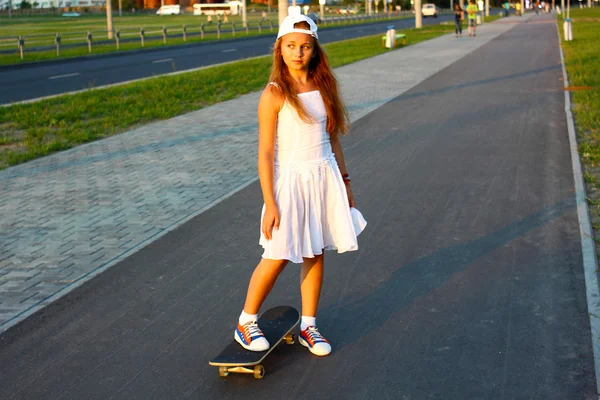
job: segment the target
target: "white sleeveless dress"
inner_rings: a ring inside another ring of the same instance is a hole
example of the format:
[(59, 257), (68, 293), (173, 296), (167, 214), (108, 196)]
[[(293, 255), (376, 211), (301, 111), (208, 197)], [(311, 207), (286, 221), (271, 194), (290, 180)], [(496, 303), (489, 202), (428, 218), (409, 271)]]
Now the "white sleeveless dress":
[[(303, 257), (310, 258), (322, 254), (323, 250), (336, 250), (340, 253), (358, 250), (357, 235), (366, 227), (366, 222), (358, 210), (349, 207), (346, 188), (332, 150), (326, 126), (327, 120), (326, 110), (319, 90), (299, 94), (300, 99), (310, 114), (315, 117), (316, 123), (305, 123), (293, 107), (286, 102), (278, 115), (275, 151), (274, 180), (274, 193), (280, 216), (279, 230), (273, 229), (271, 240), (267, 240), (261, 232), (260, 243), (264, 249), (263, 258), (280, 260), (284, 259), (301, 264)], [(265, 208), (263, 204), (262, 215), (264, 216)]]

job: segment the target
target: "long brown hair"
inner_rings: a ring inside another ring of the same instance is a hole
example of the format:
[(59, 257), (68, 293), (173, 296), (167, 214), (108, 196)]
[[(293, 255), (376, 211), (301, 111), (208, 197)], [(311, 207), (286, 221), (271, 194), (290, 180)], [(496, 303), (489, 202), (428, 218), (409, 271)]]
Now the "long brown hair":
[[(347, 133), (349, 125), (349, 120), (347, 111), (339, 94), (338, 83), (329, 65), (328, 58), (316, 39), (313, 40), (315, 54), (309, 64), (309, 74), (320, 93), (324, 103), (327, 115), (327, 132), (331, 135), (336, 135), (339, 131), (343, 135)], [(307, 123), (314, 122), (314, 118), (305, 108), (299, 99), (295, 84), (283, 59), (281, 51), (282, 38), (279, 38), (275, 43), (273, 51), (273, 64), (269, 81), (276, 83), (286, 99), (297, 111), (299, 116)], [(294, 25), (294, 28), (311, 29), (307, 22), (300, 22)]]

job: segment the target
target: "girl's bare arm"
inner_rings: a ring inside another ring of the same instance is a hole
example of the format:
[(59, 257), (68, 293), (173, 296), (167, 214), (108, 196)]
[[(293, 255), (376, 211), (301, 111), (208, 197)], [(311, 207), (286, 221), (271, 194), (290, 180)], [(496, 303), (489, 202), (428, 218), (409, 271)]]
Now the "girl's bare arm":
[(277, 116), (283, 104), (283, 100), (281, 95), (276, 88), (271, 85), (264, 90), (259, 102), (258, 111), (259, 132), (258, 145), (258, 172), (264, 201), (266, 210), (263, 219), (263, 233), (267, 239), (271, 239), (272, 227), (279, 227), (279, 214), (275, 200), (274, 191), (274, 156), (277, 122)]

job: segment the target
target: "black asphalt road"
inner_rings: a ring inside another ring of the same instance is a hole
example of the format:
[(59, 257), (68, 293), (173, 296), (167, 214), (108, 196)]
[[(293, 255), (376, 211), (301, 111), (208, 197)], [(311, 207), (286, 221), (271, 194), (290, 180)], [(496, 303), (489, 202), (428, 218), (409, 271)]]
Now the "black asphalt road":
[[(304, 399), (597, 399), (570, 157), (555, 22), (521, 24), (355, 123), (349, 136), (343, 141), (359, 207), (369, 222), (357, 253), (326, 256), (327, 269), (319, 316), (320, 329), (333, 344), (333, 354), (317, 359), (299, 345), (278, 348), (266, 361), (267, 376), (261, 382), (238, 374), (222, 380), (207, 362), (230, 341), (251, 272), (261, 253), (257, 244), (261, 197), (259, 183), (252, 184), (0, 336), (0, 399)], [(265, 307), (283, 304), (299, 306), (298, 267), (291, 264), (283, 273)]]
[[(118, 56), (103, 57), (53, 64), (44, 64), (15, 68), (0, 68), (0, 104), (3, 104), (111, 84), (158, 75), (269, 54), (274, 41), (273, 36), (237, 40), (229, 40), (196, 45), (175, 47), (146, 52), (124, 53)], [(414, 19), (406, 20), (388, 21), (362, 25), (353, 25), (324, 29), (319, 33), (320, 41), (326, 43), (376, 34), (385, 32), (388, 25), (393, 24), (398, 29), (414, 28)], [(444, 15), (436, 19), (424, 19), (424, 24), (437, 24), (453, 17)]]

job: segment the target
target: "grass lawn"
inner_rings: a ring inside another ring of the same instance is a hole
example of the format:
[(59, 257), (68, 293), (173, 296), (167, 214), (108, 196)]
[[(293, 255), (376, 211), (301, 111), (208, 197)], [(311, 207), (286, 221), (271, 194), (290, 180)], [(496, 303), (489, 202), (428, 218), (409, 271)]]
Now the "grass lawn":
[[(94, 41), (107, 40), (106, 16), (99, 14), (84, 15), (77, 18), (68, 18), (57, 16), (21, 16), (10, 19), (4, 16), (0, 18), (0, 50), (15, 50), (10, 54), (0, 54), (0, 65), (13, 64), (22, 62), (16, 44), (16, 39), (20, 34), (25, 37), (24, 62), (38, 61), (56, 58), (56, 50), (44, 51), (28, 51), (28, 48), (38, 46), (55, 46), (55, 33), (61, 33), (63, 45), (79, 43), (87, 44), (86, 33), (92, 31)], [(121, 30), (121, 38), (136, 38), (134, 42), (120, 44), (120, 51), (124, 51), (141, 48), (139, 31), (142, 26), (146, 33), (145, 47), (155, 47), (164, 46), (162, 39), (162, 27), (166, 25), (168, 34), (181, 35), (184, 24), (189, 35), (187, 43), (200, 42), (200, 27), (203, 22), (207, 33), (204, 40), (216, 40), (216, 17), (213, 17), (213, 23), (209, 25), (206, 16), (195, 16), (190, 14), (169, 16), (141, 15), (113, 16), (113, 30)], [(236, 36), (246, 36), (245, 30), (242, 26), (242, 15), (228, 17), (228, 23), (222, 25), (222, 38), (232, 38), (232, 21), (236, 26)], [(63, 47), (60, 54), (61, 58), (89, 55), (87, 47), (68, 48)], [(261, 12), (248, 13), (249, 35), (258, 35), (258, 25), (261, 18)], [(117, 51), (115, 42), (112, 44), (92, 45), (92, 54), (97, 54)], [(263, 23), (262, 34), (272, 34), (269, 30), (269, 19), (277, 30), (277, 12), (272, 12)], [(167, 45), (181, 44), (185, 43), (181, 37), (167, 37)], [(372, 22), (375, 18), (358, 21), (344, 22), (353, 24)], [(329, 23), (320, 25), (320, 29), (338, 26), (337, 21), (334, 25)], [(392, 15), (392, 19), (403, 19), (409, 16)], [(327, 17), (337, 16), (332, 14)]]
[[(136, 83), (64, 96), (32, 103), (0, 108), (0, 169), (123, 132), (152, 121), (167, 119), (251, 92), (262, 89), (268, 79), (271, 63), (271, 56), (264, 57), (213, 67), (193, 72), (172, 76), (159, 77)], [(324, 45), (334, 68), (389, 51), (381, 46), (380, 35)], [(453, 23), (425, 27), (420, 30), (410, 29), (400, 31), (406, 34), (408, 46), (455, 30)], [(244, 80), (238, 79), (243, 70)]]
[(600, 244), (600, 192), (600, 40), (600, 8), (590, 9), (571, 9), (571, 16), (574, 41), (564, 42), (563, 20), (559, 19), (559, 30), (563, 40), (562, 44), (571, 92), (572, 109), (574, 115), (580, 156), (584, 170), (584, 176), (587, 187), (588, 202), (597, 243)]

